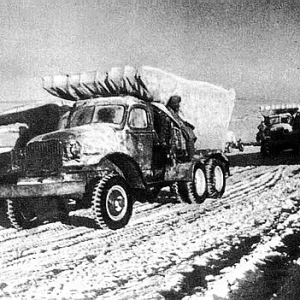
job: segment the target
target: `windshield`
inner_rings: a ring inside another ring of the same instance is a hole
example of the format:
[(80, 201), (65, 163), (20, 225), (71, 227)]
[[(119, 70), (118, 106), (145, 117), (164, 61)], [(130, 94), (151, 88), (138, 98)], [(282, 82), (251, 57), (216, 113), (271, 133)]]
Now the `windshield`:
[(70, 122), (70, 127), (74, 127), (92, 123), (102, 123), (119, 124), (122, 122), (124, 114), (124, 106), (120, 105), (101, 105), (97, 106), (85, 106), (80, 108), (74, 112)]
[(274, 125), (284, 123), (290, 124), (292, 120), (292, 118), (291, 114), (281, 114), (272, 116), (268, 117), (265, 117), (265, 121), (266, 125), (271, 126), (269, 125)]
[(122, 122), (124, 113), (124, 107), (120, 105), (105, 105), (101, 106), (97, 106), (95, 110), (95, 113), (93, 122), (102, 123), (106, 123), (119, 124)]
[(87, 124), (91, 123), (93, 115), (94, 110), (94, 106), (85, 106), (74, 112), (74, 113), (71, 119), (70, 126), (71, 127), (81, 126)]

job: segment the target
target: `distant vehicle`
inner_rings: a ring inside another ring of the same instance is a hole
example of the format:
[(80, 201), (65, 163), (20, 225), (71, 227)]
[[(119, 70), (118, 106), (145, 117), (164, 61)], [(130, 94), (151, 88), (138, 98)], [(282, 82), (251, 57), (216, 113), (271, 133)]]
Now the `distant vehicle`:
[(231, 149), (237, 149), (242, 152), (244, 151), (244, 146), (241, 139), (236, 139), (235, 135), (233, 131), (228, 131), (226, 137), (225, 153), (229, 153), (233, 150)]
[(263, 106), (259, 108), (263, 116), (263, 121), (259, 124), (258, 131), (256, 135), (256, 140), (260, 143), (261, 147), (260, 153), (264, 157), (277, 154), (285, 150), (293, 150), (298, 153), (300, 149), (300, 105), (273, 105), (271, 106)]
[[(51, 87), (51, 91), (61, 97), (71, 99), (76, 104), (56, 120), (57, 129), (35, 135), (28, 141), (23, 149), (15, 149), (12, 153), (11, 170), (3, 174), (0, 186), (0, 198), (7, 199), (8, 216), (12, 225), (19, 229), (32, 227), (38, 225), (43, 216), (39, 213), (44, 203), (51, 203), (59, 210), (61, 218), (67, 218), (70, 201), (75, 204), (75, 209), (92, 208), (97, 227), (115, 230), (124, 227), (131, 219), (134, 201), (154, 201), (162, 187), (170, 186), (179, 199), (188, 203), (202, 203), (207, 197), (216, 198), (221, 197), (225, 191), (226, 177), (229, 172), (229, 162), (221, 149), (198, 149), (193, 159), (187, 159), (187, 149), (180, 125), (171, 115), (164, 104), (141, 100), (138, 96), (124, 95), (124, 82), (121, 95), (112, 92), (112, 85), (109, 90), (106, 83), (95, 81), (96, 89), (101, 83), (105, 90), (105, 96), (86, 97), (86, 93), (91, 93), (91, 88), (84, 90), (81, 80), (79, 85), (71, 88), (68, 82), (66, 92), (60, 87)], [(172, 134), (168, 150), (164, 148), (157, 139), (155, 111), (168, 116), (172, 123)]]

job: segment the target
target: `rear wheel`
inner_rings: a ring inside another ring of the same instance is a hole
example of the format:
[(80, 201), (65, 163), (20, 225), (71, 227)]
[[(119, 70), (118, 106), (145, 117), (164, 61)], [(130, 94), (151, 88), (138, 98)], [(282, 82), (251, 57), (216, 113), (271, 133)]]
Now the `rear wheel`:
[(132, 198), (129, 192), (129, 188), (125, 180), (120, 176), (116, 174), (111, 173), (98, 180), (95, 185), (92, 196), (92, 205), (96, 221), (100, 228), (104, 228), (111, 229), (115, 230), (124, 227), (128, 223), (132, 214), (133, 203)]
[(39, 224), (39, 220), (37, 216), (33, 210), (31, 205), (30, 204), (26, 199), (21, 199), (17, 198), (15, 199), (8, 199), (7, 202), (7, 215), (10, 222), (13, 227), (17, 229), (27, 229), (35, 227)]
[(174, 183), (173, 183), (171, 187), (171, 191), (176, 195), (176, 199), (177, 201), (182, 203), (186, 202), (190, 203), (187, 201), (186, 194), (183, 192), (182, 185), (180, 182), (176, 182)]
[(175, 184), (175, 188), (177, 196), (177, 197), (181, 202), (194, 203), (201, 203), (206, 199), (207, 195), (207, 183), (204, 170), (202, 166), (196, 166), (194, 172), (193, 176), (193, 180), (188, 182), (179, 182)]
[(208, 196), (212, 198), (220, 198), (224, 194), (226, 183), (224, 165), (216, 159), (210, 159), (207, 164), (205, 169), (206, 173), (207, 183)]

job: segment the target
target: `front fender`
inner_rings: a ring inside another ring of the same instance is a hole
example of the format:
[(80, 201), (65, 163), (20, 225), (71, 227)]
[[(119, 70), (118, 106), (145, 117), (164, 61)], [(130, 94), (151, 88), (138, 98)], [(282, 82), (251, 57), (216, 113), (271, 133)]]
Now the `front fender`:
[(100, 177), (104, 174), (108, 172), (115, 172), (124, 178), (130, 187), (134, 189), (140, 189), (145, 190), (147, 186), (145, 181), (141, 170), (139, 166), (134, 159), (125, 153), (119, 152), (111, 153), (100, 159), (96, 164), (92, 165), (85, 166), (82, 171), (86, 171), (89, 175), (90, 179), (96, 177)]

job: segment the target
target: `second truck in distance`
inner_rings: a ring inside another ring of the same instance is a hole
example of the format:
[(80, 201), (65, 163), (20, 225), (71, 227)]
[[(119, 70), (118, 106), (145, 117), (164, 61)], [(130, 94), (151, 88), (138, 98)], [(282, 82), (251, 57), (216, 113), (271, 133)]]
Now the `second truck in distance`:
[(300, 116), (299, 105), (291, 104), (287, 105), (283, 104), (284, 105), (279, 105), (263, 106), (259, 108), (263, 116), (263, 120), (258, 127), (258, 132), (256, 136), (256, 141), (261, 143), (261, 153), (262, 157), (266, 157), (276, 155), (285, 150), (293, 150), (298, 154), (300, 150)]

